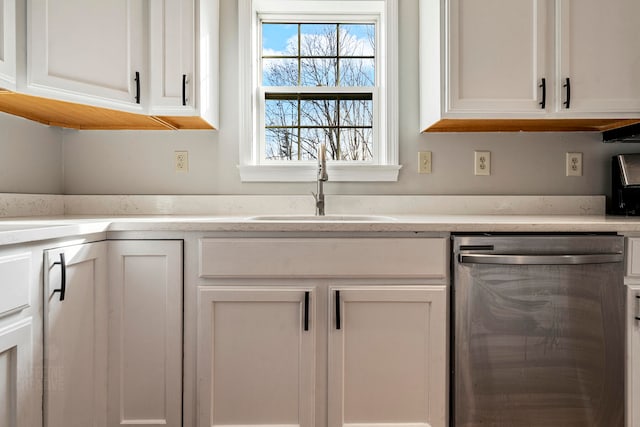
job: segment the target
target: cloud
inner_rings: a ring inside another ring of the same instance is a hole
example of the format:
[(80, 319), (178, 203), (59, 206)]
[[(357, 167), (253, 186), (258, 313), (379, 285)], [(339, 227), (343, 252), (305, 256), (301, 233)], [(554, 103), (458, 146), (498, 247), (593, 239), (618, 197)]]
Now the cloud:
[[(302, 53), (306, 55), (335, 55), (335, 31), (331, 31), (331, 27), (324, 27), (324, 32), (319, 33), (315, 32), (305, 32), (301, 33), (301, 39)], [(359, 36), (349, 32), (342, 26), (340, 33), (341, 55), (354, 56), (374, 56), (375, 54), (373, 43), (367, 36)], [(285, 43), (285, 49), (281, 50), (265, 47), (263, 49), (263, 55), (268, 56), (276, 56), (293, 55), (297, 54), (298, 46), (298, 38), (297, 34), (288, 38)]]
[(286, 54), (285, 52), (269, 48), (263, 48), (263, 56), (282, 56)]

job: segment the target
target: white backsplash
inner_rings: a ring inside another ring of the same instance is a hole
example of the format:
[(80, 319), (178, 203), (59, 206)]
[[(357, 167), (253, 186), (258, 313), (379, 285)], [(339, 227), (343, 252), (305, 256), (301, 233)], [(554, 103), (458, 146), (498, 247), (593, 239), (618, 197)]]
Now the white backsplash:
[[(605, 196), (427, 196), (423, 195), (383, 196), (350, 196), (326, 195), (326, 214), (385, 214), (390, 215), (479, 214), (578, 215), (603, 215), (605, 211)], [(205, 215), (228, 216), (267, 214), (314, 214), (314, 201), (311, 195), (297, 195), (275, 196), (262, 195), (168, 196), (152, 196), (148, 195), (136, 196), (117, 195), (111, 196), (84, 196), (64, 195), (66, 215)]]
[[(214, 195), (208, 196), (170, 195), (43, 195), (2, 193), (0, 197), (0, 217), (50, 216), (61, 215), (204, 215), (227, 216), (270, 214), (313, 214), (315, 209), (312, 195)], [(326, 195), (326, 214), (456, 215), (603, 215), (605, 211), (605, 196), (439, 196), (419, 195), (381, 196), (372, 195), (359, 196)]]
[(37, 216), (48, 216), (63, 215), (65, 210), (64, 203), (64, 196), (60, 195), (36, 194), (22, 194), (0, 193), (0, 217), (14, 217)]

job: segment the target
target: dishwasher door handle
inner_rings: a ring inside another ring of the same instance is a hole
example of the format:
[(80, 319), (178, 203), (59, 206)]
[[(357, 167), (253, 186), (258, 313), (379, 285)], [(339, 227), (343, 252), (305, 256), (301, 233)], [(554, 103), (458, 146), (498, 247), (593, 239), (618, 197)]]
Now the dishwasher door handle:
[(552, 255), (546, 254), (477, 254), (469, 253), (459, 255), (459, 262), (465, 264), (491, 264), (514, 265), (566, 265), (589, 264), (616, 263), (623, 261), (623, 254), (618, 253), (580, 254)]

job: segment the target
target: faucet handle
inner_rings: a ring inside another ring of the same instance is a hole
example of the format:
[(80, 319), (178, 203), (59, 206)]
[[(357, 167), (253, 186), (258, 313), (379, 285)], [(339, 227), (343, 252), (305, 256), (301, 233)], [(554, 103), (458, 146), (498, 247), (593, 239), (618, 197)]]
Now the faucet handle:
[(310, 192), (314, 198), (317, 203), (318, 200), (317, 193), (313, 192), (313, 191)]

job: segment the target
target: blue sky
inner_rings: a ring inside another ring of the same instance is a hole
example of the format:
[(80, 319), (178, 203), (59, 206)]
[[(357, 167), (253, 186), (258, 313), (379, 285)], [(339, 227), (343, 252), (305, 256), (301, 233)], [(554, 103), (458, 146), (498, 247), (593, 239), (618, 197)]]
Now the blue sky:
[(264, 24), (262, 27), (263, 50), (282, 52), (285, 50), (288, 40), (293, 37), (297, 37), (297, 24)]
[[(289, 40), (295, 41), (297, 37), (298, 24), (266, 23), (262, 25), (262, 31), (263, 53), (271, 55), (285, 51)], [(350, 34), (363, 41), (367, 39), (366, 29), (366, 25), (348, 24), (344, 26)], [(317, 34), (324, 26), (324, 24), (302, 24), (302, 35), (309, 34)]]

